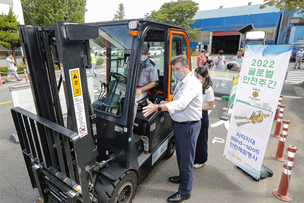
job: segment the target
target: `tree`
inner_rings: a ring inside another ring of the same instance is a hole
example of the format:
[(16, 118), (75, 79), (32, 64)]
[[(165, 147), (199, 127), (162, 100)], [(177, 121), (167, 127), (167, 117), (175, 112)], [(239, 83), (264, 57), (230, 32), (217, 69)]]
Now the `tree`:
[(2, 17), (0, 17), (0, 45), (1, 45), (6, 48), (12, 50), (12, 54), (15, 59), (16, 52), (15, 54), (15, 51), (16, 47), (20, 47), (21, 45), (19, 35), (17, 32), (18, 30), (17, 25), (21, 23), (17, 22), (17, 17), (14, 13), (12, 9), (14, 8), (10, 7), (9, 9), (9, 13), (6, 15), (5, 16), (3, 12), (2, 15)]
[(146, 12), (145, 16), (147, 19), (165, 23), (167, 23), (183, 27), (189, 29), (187, 32), (189, 36), (190, 37), (195, 39), (196, 38), (194, 34), (200, 31), (201, 29), (194, 28), (196, 29), (192, 29), (191, 30), (190, 25), (194, 23), (196, 21), (192, 19), (196, 13), (198, 9), (198, 3), (195, 2), (191, 0), (179, 0), (175, 2), (172, 1), (168, 3), (165, 3), (161, 6), (159, 11), (152, 10), (151, 14), (147, 13)]
[(120, 5), (119, 3), (118, 10), (114, 16), (113, 20), (121, 20), (125, 19), (124, 5), (121, 3)]
[(68, 3), (68, 21), (74, 21), (80, 23), (85, 23), (84, 18), (86, 10), (85, 8), (86, 4), (85, 0), (69, 0)]
[(25, 24), (33, 24), (41, 26), (52, 26), (55, 22), (60, 20), (63, 21), (74, 21), (80, 23), (84, 23), (85, 5), (86, 5), (85, 0), (51, 0), (53, 1), (47, 0), (21, 0), (25, 22)]
[(101, 47), (106, 47), (106, 42), (105, 38), (104, 38), (100, 35), (99, 34), (98, 38), (96, 38), (92, 39), (92, 41), (99, 45)]
[(33, 0), (21, 0), (22, 10), (23, 10), (24, 22), (27, 25), (33, 25), (35, 24), (32, 17), (31, 13), (33, 12), (33, 8), (34, 8), (32, 5)]
[[(304, 13), (304, 5), (303, 0), (265, 0), (263, 1), (267, 3), (260, 5), (260, 9), (263, 9), (267, 7), (265, 6), (274, 6), (278, 8), (282, 11), (289, 11), (287, 12), (296, 11), (298, 13)], [(302, 18), (304, 21), (304, 16)]]

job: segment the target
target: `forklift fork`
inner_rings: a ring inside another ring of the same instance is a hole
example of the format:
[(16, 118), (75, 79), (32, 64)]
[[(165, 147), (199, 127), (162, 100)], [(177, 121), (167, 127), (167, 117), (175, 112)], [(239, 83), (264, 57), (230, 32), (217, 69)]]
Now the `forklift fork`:
[[(89, 191), (89, 184), (91, 180), (88, 179), (86, 170), (87, 164), (83, 154), (84, 150), (83, 142), (78, 134), (66, 128), (18, 107), (11, 109), (21, 148), (33, 188), (37, 188), (39, 192), (40, 198), (38, 201), (42, 202), (46, 202), (50, 199), (55, 199), (55, 201), (72, 203), (82, 199), (82, 202), (93, 202), (92, 194)], [(93, 153), (97, 154), (97, 147)]]

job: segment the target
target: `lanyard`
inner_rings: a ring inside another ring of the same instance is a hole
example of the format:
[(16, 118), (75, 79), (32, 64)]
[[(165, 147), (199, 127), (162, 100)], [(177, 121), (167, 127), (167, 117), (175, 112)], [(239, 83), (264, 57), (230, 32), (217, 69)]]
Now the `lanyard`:
[(172, 101), (174, 100), (174, 97), (180, 89), (184, 83), (182, 82), (180, 83), (183, 83), (179, 85), (178, 89), (176, 89), (173, 96)]

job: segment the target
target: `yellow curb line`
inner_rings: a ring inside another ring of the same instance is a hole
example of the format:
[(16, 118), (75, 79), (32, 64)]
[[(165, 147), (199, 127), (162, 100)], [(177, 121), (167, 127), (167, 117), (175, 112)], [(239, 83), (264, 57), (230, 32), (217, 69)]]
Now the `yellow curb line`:
[(0, 103), (0, 105), (10, 103), (13, 101), (6, 101), (8, 102), (4, 102)]

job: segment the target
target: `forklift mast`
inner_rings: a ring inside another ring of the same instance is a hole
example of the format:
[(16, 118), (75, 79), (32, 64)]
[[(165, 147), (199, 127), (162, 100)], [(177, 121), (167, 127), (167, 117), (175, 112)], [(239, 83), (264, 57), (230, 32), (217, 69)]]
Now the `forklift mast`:
[[(85, 202), (89, 202), (90, 198), (88, 192), (88, 183), (85, 167), (94, 164), (98, 153), (96, 148), (92, 130), (92, 123), (94, 116), (87, 90), (86, 74), (86, 70), (90, 65), (90, 60), (89, 39), (98, 37), (98, 29), (96, 26), (80, 25), (69, 22), (62, 22), (58, 21), (54, 26), (46, 27), (30, 26), (26, 25), (18, 27), (22, 45), (24, 52), (26, 64), (30, 77), (31, 86), (38, 117), (18, 108), (12, 109), (12, 112), (17, 130), (18, 135), (22, 135), (21, 145), (31, 179), (34, 188), (42, 181), (37, 178), (39, 173), (43, 170), (45, 173), (45, 177), (54, 175), (53, 179), (60, 179), (72, 187), (77, 189)], [(58, 93), (62, 82), (68, 111), (67, 120), (67, 130), (64, 126), (64, 122)], [(60, 67), (61, 71), (61, 77), (58, 84), (55, 73), (55, 65)], [(31, 171), (31, 163), (34, 159), (38, 164)], [(79, 195), (74, 192), (70, 191), (72, 199)], [(49, 170), (40, 169), (39, 163), (43, 165)], [(66, 187), (59, 184), (65, 191)], [(23, 130), (23, 123), (27, 128)]]

